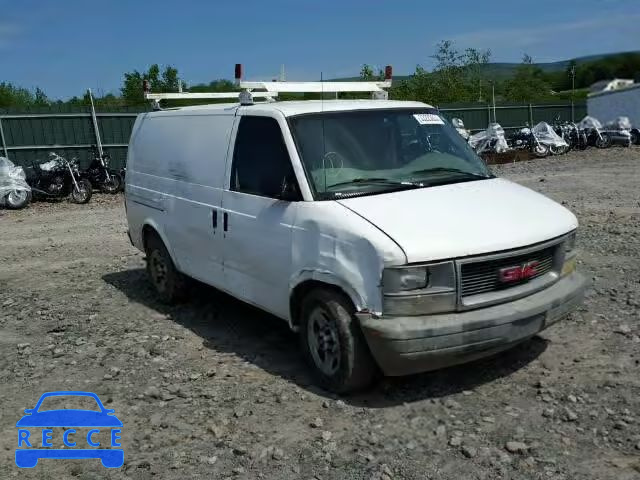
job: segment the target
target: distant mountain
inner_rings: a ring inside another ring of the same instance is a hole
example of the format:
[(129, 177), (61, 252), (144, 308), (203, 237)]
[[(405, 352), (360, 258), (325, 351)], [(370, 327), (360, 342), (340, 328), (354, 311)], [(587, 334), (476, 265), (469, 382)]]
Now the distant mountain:
[[(600, 54), (586, 56), (573, 59), (554, 62), (540, 63), (535, 63), (536, 66), (541, 68), (544, 72), (549, 73), (561, 72), (565, 70), (573, 60), (578, 65), (593, 62), (604, 59), (609, 59), (629, 54), (633, 54), (640, 55), (640, 51), (623, 52)], [(521, 63), (498, 62), (486, 64), (486, 73), (487, 76), (496, 80), (504, 80), (510, 78)], [(393, 80), (400, 81), (408, 78), (412, 75), (394, 75)], [(356, 81), (360, 79), (359, 77), (345, 77), (347, 78), (334, 79), (338, 81)]]
[[(629, 54), (640, 54), (640, 51), (630, 51), (628, 52), (622, 52), (603, 54), (591, 55), (568, 60), (558, 61), (557, 62), (537, 63), (535, 65), (547, 73), (563, 72), (574, 60), (576, 65), (580, 65), (606, 59), (610, 59)], [(517, 63), (510, 63), (498, 62), (496, 63), (491, 63), (487, 65), (487, 72), (489, 76), (493, 76), (498, 80), (502, 80), (513, 75), (516, 69), (521, 64)]]

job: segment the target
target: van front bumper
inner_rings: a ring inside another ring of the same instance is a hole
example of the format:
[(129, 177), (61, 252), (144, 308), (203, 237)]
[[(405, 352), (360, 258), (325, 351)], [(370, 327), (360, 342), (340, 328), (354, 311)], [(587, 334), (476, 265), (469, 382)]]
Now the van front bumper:
[(507, 303), (466, 312), (420, 316), (374, 318), (366, 315), (359, 315), (360, 324), (373, 356), (386, 376), (398, 376), (433, 370), (482, 358), (507, 349), (533, 336), (566, 316), (582, 303), (587, 281), (579, 274), (574, 272), (547, 288), (529, 296)]

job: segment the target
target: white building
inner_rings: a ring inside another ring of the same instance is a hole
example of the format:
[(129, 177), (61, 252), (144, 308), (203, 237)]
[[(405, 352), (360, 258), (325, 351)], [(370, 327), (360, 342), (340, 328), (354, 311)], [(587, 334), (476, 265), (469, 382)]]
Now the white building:
[(587, 100), (588, 114), (598, 119), (603, 123), (613, 120), (620, 116), (628, 116), (633, 126), (640, 127), (640, 82), (626, 87), (617, 89), (590, 94)]
[(611, 91), (629, 87), (634, 84), (634, 80), (630, 79), (616, 79), (609, 80), (602, 80), (595, 83), (591, 85), (590, 90), (591, 93), (597, 93), (605, 91)]

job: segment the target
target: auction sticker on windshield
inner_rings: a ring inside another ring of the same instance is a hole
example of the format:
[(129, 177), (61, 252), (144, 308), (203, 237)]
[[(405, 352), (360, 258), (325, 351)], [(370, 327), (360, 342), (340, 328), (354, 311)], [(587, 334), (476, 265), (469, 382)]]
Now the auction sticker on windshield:
[[(121, 443), (121, 428), (123, 424), (114, 414), (114, 410), (105, 408), (96, 393), (77, 391), (58, 391), (44, 393), (33, 409), (25, 409), (25, 415), (17, 422), (18, 432), (18, 446), (15, 452), (15, 464), (21, 468), (34, 468), (40, 459), (100, 459), (103, 466), (109, 468), (120, 468), (124, 462), (124, 453)], [(84, 408), (69, 408), (80, 406)]]
[(419, 124), (424, 125), (444, 125), (443, 121), (438, 115), (434, 114), (413, 114), (414, 118), (418, 121)]

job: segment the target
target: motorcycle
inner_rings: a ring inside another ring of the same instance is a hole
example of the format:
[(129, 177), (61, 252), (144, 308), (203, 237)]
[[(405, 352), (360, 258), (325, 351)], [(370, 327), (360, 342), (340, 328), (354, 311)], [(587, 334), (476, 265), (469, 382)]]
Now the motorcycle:
[(621, 116), (612, 121), (607, 123), (604, 127), (606, 134), (610, 136), (612, 140), (612, 144), (628, 147), (638, 142), (637, 131), (635, 132), (628, 117)]
[(31, 188), (35, 197), (42, 198), (61, 198), (70, 197), (72, 202), (80, 204), (85, 204), (89, 202), (92, 196), (92, 187), (89, 180), (81, 178), (78, 166), (76, 159), (68, 160), (55, 153), (49, 153), (50, 161), (40, 164), (33, 163), (31, 167), (27, 168), (26, 175), (27, 182)]
[(24, 208), (30, 203), (32, 196), (31, 189), (25, 180), (25, 173), (23, 168), (19, 166), (15, 166), (8, 158), (0, 157), (0, 204), (9, 209), (20, 209)]
[(527, 150), (534, 154), (538, 158), (544, 158), (549, 155), (550, 151), (548, 146), (540, 142), (529, 126), (521, 129), (514, 134), (509, 139), (509, 144), (511, 148), (518, 150)]
[(537, 141), (548, 148), (550, 153), (554, 155), (559, 155), (567, 153), (569, 150), (569, 144), (560, 136), (559, 136), (549, 124), (545, 122), (541, 122), (533, 127), (532, 132)]
[(601, 149), (610, 147), (612, 143), (612, 138), (605, 132), (603, 130), (602, 124), (596, 119), (593, 117), (587, 116), (582, 119), (578, 126), (585, 134), (587, 138), (587, 146), (594, 146)]
[(587, 139), (585, 133), (578, 128), (576, 124), (568, 121), (560, 122), (560, 117), (558, 116), (554, 119), (553, 130), (568, 144), (567, 151), (574, 149), (581, 150), (585, 150), (587, 147)]
[(81, 173), (81, 177), (89, 180), (93, 188), (97, 188), (105, 193), (114, 194), (120, 191), (123, 186), (123, 180), (122, 175), (109, 168), (110, 156), (106, 153), (101, 156), (95, 145), (91, 147), (91, 162), (88, 168)]
[(482, 131), (470, 136), (468, 140), (469, 145), (473, 148), (478, 155), (481, 155), (491, 153), (502, 153), (509, 150), (509, 146), (506, 141), (503, 127), (497, 123), (491, 123), (486, 130)]

